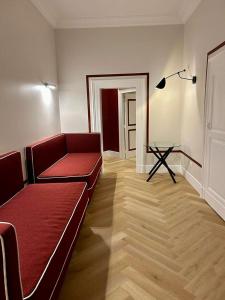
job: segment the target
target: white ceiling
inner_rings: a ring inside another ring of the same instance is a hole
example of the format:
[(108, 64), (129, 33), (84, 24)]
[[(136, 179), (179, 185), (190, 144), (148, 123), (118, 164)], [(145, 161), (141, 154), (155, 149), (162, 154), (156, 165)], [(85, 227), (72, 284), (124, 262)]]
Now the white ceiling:
[(203, 0), (30, 0), (40, 11), (49, 22), (56, 28), (76, 28), (99, 27), (139, 26), (144, 25), (177, 24), (185, 23), (200, 3)]

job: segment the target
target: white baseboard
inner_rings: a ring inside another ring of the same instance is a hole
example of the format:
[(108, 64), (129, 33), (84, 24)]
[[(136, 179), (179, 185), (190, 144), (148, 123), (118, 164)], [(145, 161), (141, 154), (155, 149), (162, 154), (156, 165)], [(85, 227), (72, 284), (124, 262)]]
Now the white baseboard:
[[(183, 175), (186, 179), (192, 186), (200, 195), (202, 198), (203, 192), (203, 188), (201, 183), (189, 172), (181, 165), (169, 165), (169, 166), (175, 173), (179, 173)], [(138, 166), (137, 167), (137, 172), (140, 173), (148, 173), (153, 166), (154, 165), (140, 165)], [(167, 169), (163, 166), (161, 166), (159, 170), (156, 172), (161, 173), (166, 173), (167, 171)]]
[(185, 178), (200, 195), (215, 211), (219, 216), (225, 220), (225, 203), (223, 198), (216, 194), (211, 190), (206, 191), (201, 183), (189, 172), (182, 166), (181, 169), (182, 169), (182, 173)]
[(120, 153), (118, 152), (107, 150), (109, 151), (104, 151), (103, 153), (103, 157), (120, 157)]
[(201, 183), (189, 172), (183, 167), (182, 168), (183, 175), (186, 179), (192, 186), (200, 195), (201, 199), (202, 197), (222, 219), (225, 220), (225, 203), (223, 198), (213, 192), (213, 190), (209, 189), (206, 191)]
[(136, 163), (136, 173), (146, 173), (145, 170), (145, 166), (143, 165), (137, 165)]
[(214, 209), (219, 216), (225, 220), (225, 203), (223, 198), (218, 195), (214, 195), (214, 192), (209, 190), (210, 191), (204, 191), (204, 198), (207, 203)]
[(126, 157), (129, 158), (137, 157), (136, 156), (136, 151), (130, 151), (126, 153)]
[[(170, 168), (176, 173), (181, 173), (190, 184), (200, 195), (200, 197), (204, 198), (207, 203), (214, 209), (219, 216), (225, 220), (225, 203), (223, 199), (218, 199), (218, 195), (214, 195), (213, 191), (211, 192), (204, 191), (203, 185), (189, 172), (181, 165), (169, 165)], [(137, 172), (140, 173), (148, 173), (153, 166), (154, 165), (140, 165), (138, 166), (137, 167)], [(166, 168), (165, 167), (161, 167), (158, 171), (159, 173), (163, 173), (167, 172)]]
[(200, 195), (201, 198), (203, 194), (203, 188), (201, 183), (189, 172), (182, 166), (181, 167), (181, 173), (192, 186)]

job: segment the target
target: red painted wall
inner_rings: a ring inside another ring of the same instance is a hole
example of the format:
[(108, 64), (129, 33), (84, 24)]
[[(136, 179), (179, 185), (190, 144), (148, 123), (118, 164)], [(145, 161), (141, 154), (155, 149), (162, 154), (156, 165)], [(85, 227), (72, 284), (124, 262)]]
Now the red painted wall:
[(117, 152), (119, 152), (119, 127), (118, 106), (118, 90), (116, 89), (104, 89), (101, 91), (102, 107), (102, 116), (103, 138), (103, 150), (105, 151), (109, 150)]

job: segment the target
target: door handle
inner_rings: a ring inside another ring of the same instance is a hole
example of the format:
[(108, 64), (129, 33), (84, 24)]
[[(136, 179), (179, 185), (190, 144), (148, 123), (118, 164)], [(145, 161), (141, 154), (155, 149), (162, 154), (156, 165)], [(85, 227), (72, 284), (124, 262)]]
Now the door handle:
[(212, 125), (211, 122), (209, 122), (207, 123), (207, 127), (210, 131), (212, 129)]

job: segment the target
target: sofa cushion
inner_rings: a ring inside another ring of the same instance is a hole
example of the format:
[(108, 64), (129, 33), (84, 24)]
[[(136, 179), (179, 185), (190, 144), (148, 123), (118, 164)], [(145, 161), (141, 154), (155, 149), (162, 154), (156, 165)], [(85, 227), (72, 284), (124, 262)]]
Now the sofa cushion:
[(12, 197), (20, 190), (23, 188), (23, 177), (21, 163), (21, 156), (19, 152), (11, 152), (0, 156), (0, 206), (10, 199)]
[(62, 158), (67, 152), (66, 147), (65, 135), (64, 134), (61, 134), (54, 136), (41, 141), (26, 147), (26, 157), (27, 161), (28, 171), (29, 182), (35, 182), (35, 179), (38, 175), (49, 167), (58, 160)]
[(100, 171), (102, 163), (102, 158), (100, 153), (69, 153), (46, 170), (38, 176), (38, 182), (59, 182), (84, 181), (88, 183), (88, 189), (92, 188)]
[(7, 222), (14, 225), (17, 233), (22, 283), (24, 295), (27, 299), (48, 299), (45, 295), (50, 295), (61, 271), (70, 248), (73, 243), (76, 236), (87, 207), (88, 199), (88, 194), (86, 188), (86, 183), (54, 183), (48, 184), (29, 185), (21, 191), (13, 198), (0, 208), (0, 218), (1, 222)]

